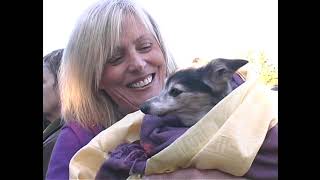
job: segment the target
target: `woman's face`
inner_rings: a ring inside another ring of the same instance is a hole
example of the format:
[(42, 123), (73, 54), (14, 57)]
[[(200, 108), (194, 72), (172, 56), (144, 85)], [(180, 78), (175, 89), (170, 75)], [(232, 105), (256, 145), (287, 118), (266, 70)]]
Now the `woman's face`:
[(158, 95), (163, 87), (166, 73), (166, 65), (164, 56), (156, 40), (153, 36), (144, 26), (140, 21), (134, 21), (132, 17), (128, 17), (124, 20), (123, 25), (122, 34), (120, 34), (120, 45), (113, 54), (115, 55), (110, 58), (104, 68), (101, 81), (100, 86), (118, 105), (122, 113), (129, 113), (138, 110), (140, 105), (146, 100), (154, 96)]
[(59, 96), (57, 88), (54, 87), (54, 76), (47, 66), (43, 66), (43, 113), (46, 114), (50, 114), (55, 113), (57, 106), (59, 106)]

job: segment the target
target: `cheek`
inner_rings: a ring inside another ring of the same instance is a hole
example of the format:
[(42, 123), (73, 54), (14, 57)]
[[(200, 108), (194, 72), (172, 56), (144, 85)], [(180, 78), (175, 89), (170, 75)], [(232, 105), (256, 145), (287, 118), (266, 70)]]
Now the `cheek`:
[(163, 81), (164, 81), (166, 74), (166, 64), (164, 56), (161, 50), (159, 49), (161, 48), (156, 48), (156, 49), (152, 51), (152, 54), (151, 52), (148, 58), (145, 58), (149, 61), (148, 63), (153, 66), (153, 67), (158, 68), (159, 71), (161, 75), (160, 77), (162, 82)]
[(149, 59), (153, 62), (149, 62), (152, 64), (156, 66), (163, 67), (165, 67), (165, 59), (163, 54), (160, 48), (157, 46), (150, 55), (150, 58)]
[(157, 67), (158, 67), (160, 72), (162, 76), (161, 79), (164, 80), (166, 75), (166, 64), (164, 59), (163, 58), (160, 62), (160, 59), (157, 63)]
[(124, 69), (119, 66), (120, 67), (110, 66), (106, 66), (103, 71), (99, 87), (103, 89), (115, 86), (121, 84), (123, 80), (122, 79), (124, 73)]
[(49, 101), (51, 98), (53, 93), (52, 88), (52, 87), (48, 85), (44, 85), (43, 88), (43, 101), (46, 102), (44, 101)]
[(57, 104), (58, 103), (59, 103), (58, 99), (59, 97), (56, 91), (55, 91), (50, 87), (51, 88), (47, 87), (45, 88), (44, 86), (43, 91), (43, 107), (45, 112), (50, 111), (50, 107), (51, 108)]

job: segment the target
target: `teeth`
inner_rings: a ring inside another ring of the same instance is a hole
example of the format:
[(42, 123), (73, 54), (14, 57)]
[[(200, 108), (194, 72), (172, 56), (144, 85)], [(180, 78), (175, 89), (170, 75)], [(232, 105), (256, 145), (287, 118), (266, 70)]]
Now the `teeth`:
[(132, 88), (140, 88), (145, 86), (151, 83), (152, 79), (152, 75), (150, 75), (145, 79), (136, 83), (130, 84), (129, 87)]

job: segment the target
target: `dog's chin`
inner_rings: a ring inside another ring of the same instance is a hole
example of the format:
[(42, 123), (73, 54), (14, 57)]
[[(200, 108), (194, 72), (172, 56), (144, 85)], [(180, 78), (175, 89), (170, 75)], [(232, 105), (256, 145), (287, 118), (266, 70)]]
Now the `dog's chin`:
[(168, 113), (160, 113), (162, 114), (157, 114), (157, 116), (162, 117), (166, 116)]
[(143, 112), (146, 114), (154, 116), (163, 117), (167, 115), (169, 113), (160, 113), (156, 112), (158, 113), (152, 112), (148, 111), (150, 112)]
[(190, 127), (197, 123), (198, 121), (194, 116), (190, 116), (183, 114), (179, 114), (175, 116), (178, 117), (183, 125), (187, 127)]
[(157, 116), (162, 117), (169, 115), (175, 115), (174, 111), (175, 113), (175, 110), (171, 110), (166, 112), (157, 113)]
[(164, 113), (152, 114), (161, 118), (166, 118), (167, 116), (174, 117), (175, 117), (175, 114), (171, 112), (166, 112)]

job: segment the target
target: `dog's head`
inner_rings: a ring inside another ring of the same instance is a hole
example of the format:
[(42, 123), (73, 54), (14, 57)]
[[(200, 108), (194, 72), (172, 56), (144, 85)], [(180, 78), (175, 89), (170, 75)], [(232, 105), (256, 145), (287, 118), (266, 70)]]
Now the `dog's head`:
[(238, 59), (224, 59), (220, 58), (218, 59), (214, 59), (205, 66), (197, 69), (187, 69), (176, 72), (167, 79), (165, 87), (159, 95), (148, 100), (140, 106), (141, 111), (147, 114), (162, 116), (170, 114), (178, 117), (186, 126), (190, 126), (194, 124), (200, 119), (218, 103), (222, 99), (232, 91), (231, 82), (232, 77), (236, 70), (244, 65), (249, 61)]

